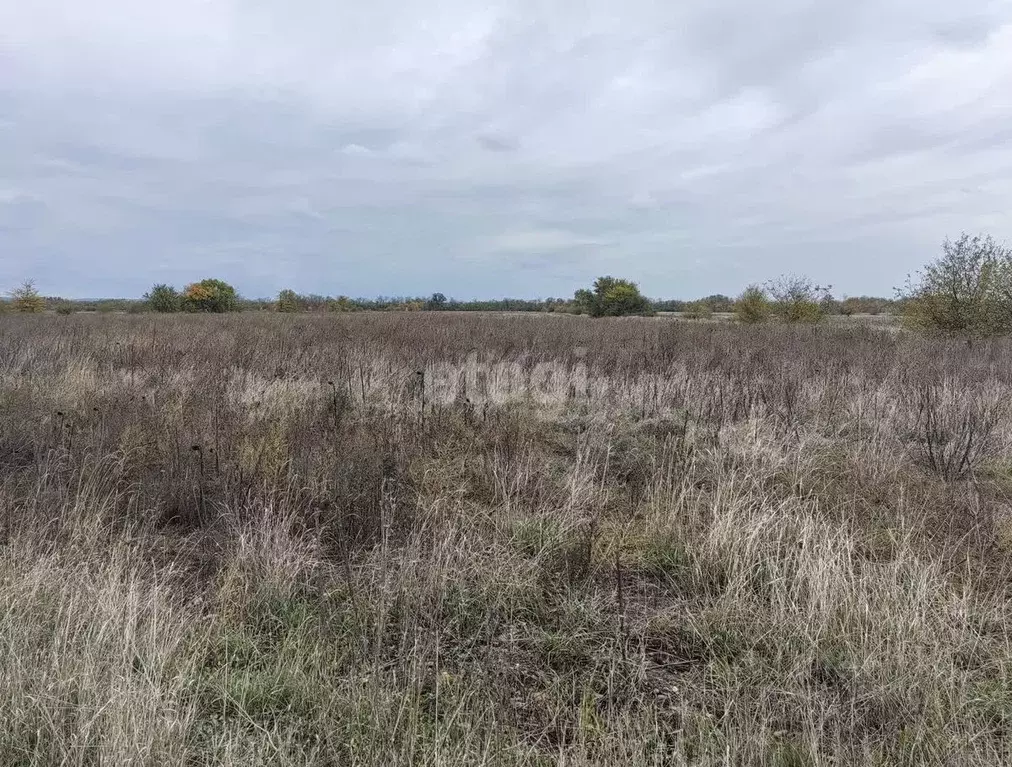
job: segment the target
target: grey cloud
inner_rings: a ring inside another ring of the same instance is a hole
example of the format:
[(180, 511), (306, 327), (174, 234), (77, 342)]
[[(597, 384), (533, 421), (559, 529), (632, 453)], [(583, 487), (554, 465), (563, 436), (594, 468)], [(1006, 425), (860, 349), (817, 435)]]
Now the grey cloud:
[(499, 253), (552, 253), (587, 246), (600, 246), (606, 244), (605, 241), (563, 230), (553, 229), (527, 229), (523, 230), (506, 232), (491, 238), (479, 249)]
[(747, 282), (787, 270), (805, 271), (843, 291), (884, 293), (934, 252), (945, 234), (987, 227), (999, 238), (1012, 238), (1012, 101), (1012, 9), (1005, 1), (869, 0), (825, 5), (802, 0), (687, 2), (510, 2), (433, 4), (383, 0), (359, 6), (299, 0), (281, 6), (257, 0), (183, 0), (161, 8), (122, 0), (37, 0), (0, 5), (0, 138), (9, 150), (0, 154), (0, 284), (37, 276), (46, 292), (139, 294), (157, 279), (180, 281), (220, 271), (249, 294), (270, 294), (283, 287), (346, 293), (566, 294), (604, 269), (639, 279), (654, 296), (736, 291)]
[(477, 142), (484, 148), (493, 152), (514, 152), (520, 148), (520, 142), (516, 137), (493, 131), (488, 131), (477, 134)]
[(995, 30), (995, 24), (994, 20), (984, 15), (975, 15), (971, 14), (963, 18), (955, 19), (938, 25), (935, 31), (938, 38), (945, 43), (956, 47), (971, 48), (984, 44)]

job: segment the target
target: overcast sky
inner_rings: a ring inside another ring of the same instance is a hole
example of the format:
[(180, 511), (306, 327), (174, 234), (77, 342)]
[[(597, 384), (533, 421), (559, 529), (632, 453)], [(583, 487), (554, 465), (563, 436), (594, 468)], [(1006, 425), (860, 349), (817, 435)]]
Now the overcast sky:
[(305, 292), (362, 296), (443, 293), (460, 297), (568, 295), (601, 273), (630, 277), (653, 297), (690, 297), (714, 292), (735, 293), (748, 283), (793, 270), (834, 285), (836, 294), (890, 294), (907, 273), (935, 255), (944, 236), (981, 230), (1012, 241), (1012, 1), (858, 0), (507, 1), (315, 0), (0, 0), (0, 289), (32, 276), (44, 293), (80, 297), (141, 295), (155, 281), (179, 285), (208, 276), (225, 277), (247, 296), (268, 296), (287, 286)]

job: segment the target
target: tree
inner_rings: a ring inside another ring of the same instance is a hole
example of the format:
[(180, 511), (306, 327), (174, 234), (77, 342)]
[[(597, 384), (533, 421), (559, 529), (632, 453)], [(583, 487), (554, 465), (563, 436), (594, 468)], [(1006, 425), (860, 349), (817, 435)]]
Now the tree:
[(34, 281), (29, 279), (20, 286), (11, 292), (12, 304), (14, 311), (22, 313), (42, 313), (45, 309), (45, 300), (39, 293), (35, 286)]
[(925, 332), (970, 339), (1009, 334), (1012, 330), (1012, 250), (996, 242), (989, 236), (963, 234), (954, 242), (946, 238), (942, 246), (942, 255), (918, 273), (916, 279), (908, 277), (905, 287), (896, 293), (904, 305), (904, 320), (908, 326)]
[(574, 301), (581, 313), (587, 313), (594, 317), (613, 316), (644, 315), (652, 313), (650, 301), (641, 294), (637, 285), (631, 281), (605, 276), (594, 281), (593, 290), (582, 289), (575, 292)]
[(326, 303), (327, 310), (333, 312), (346, 312), (355, 311), (357, 308), (354, 301), (348, 297), (342, 295), (335, 298), (328, 299)]
[(180, 296), (174, 287), (164, 284), (155, 284), (148, 293), (144, 295), (144, 299), (153, 311), (161, 313), (173, 313), (179, 311), (181, 302)]
[(435, 292), (427, 301), (424, 307), (428, 310), (441, 310), (445, 309), (448, 300), (446, 296), (439, 292)]
[(278, 312), (287, 313), (293, 313), (303, 311), (304, 303), (301, 298), (294, 290), (288, 289), (284, 289), (279, 292), (276, 304), (276, 308)]
[(783, 321), (789, 323), (817, 323), (823, 318), (825, 309), (829, 307), (832, 300), (830, 292), (831, 286), (819, 286), (806, 276), (790, 274), (768, 282), (766, 286), (767, 292), (771, 297), (773, 313)]
[(829, 286), (827, 287), (820, 298), (819, 303), (820, 310), (822, 317), (834, 315), (842, 314), (842, 304), (831, 294)]
[(734, 310), (737, 321), (748, 324), (757, 324), (766, 321), (772, 312), (769, 297), (761, 286), (753, 284), (747, 287), (734, 303)]
[(237, 310), (238, 299), (235, 289), (230, 285), (220, 280), (214, 279), (205, 279), (198, 283), (194, 283), (187, 286), (182, 296), (182, 305), (185, 310), (191, 312), (203, 312), (220, 313)]

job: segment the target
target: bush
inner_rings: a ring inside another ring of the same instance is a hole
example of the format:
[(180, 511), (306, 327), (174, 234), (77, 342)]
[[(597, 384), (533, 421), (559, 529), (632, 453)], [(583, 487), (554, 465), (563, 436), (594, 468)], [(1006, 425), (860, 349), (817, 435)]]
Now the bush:
[(34, 281), (30, 280), (26, 280), (22, 285), (12, 291), (11, 295), (12, 301), (12, 307), (16, 312), (23, 313), (42, 313), (45, 309), (45, 301), (38, 291), (35, 287)]
[(143, 297), (153, 311), (161, 313), (173, 313), (179, 311), (181, 303), (181, 299), (175, 288), (166, 284), (157, 284)]
[(300, 297), (294, 290), (288, 289), (284, 289), (279, 292), (276, 304), (276, 311), (283, 313), (293, 313), (303, 311), (303, 302)]
[(925, 467), (947, 480), (959, 480), (976, 473), (987, 460), (997, 454), (999, 428), (1007, 421), (1008, 407), (1006, 400), (996, 396), (968, 396), (959, 386), (922, 382), (915, 387), (916, 400), (911, 410), (916, 412), (916, 434), (919, 438), (914, 454)]
[(790, 324), (803, 323), (816, 323), (822, 320), (827, 308), (832, 307), (832, 298), (827, 287), (821, 287), (805, 276), (793, 275), (786, 275), (767, 283), (767, 289), (772, 301), (772, 312), (782, 321)]
[(341, 295), (336, 298), (328, 299), (326, 303), (326, 310), (332, 312), (346, 312), (355, 311), (356, 307), (353, 301), (349, 297)]
[(234, 288), (229, 284), (217, 279), (206, 279), (187, 286), (182, 297), (182, 307), (189, 312), (223, 313), (236, 310), (238, 305), (238, 297)]
[(651, 303), (640, 292), (638, 286), (630, 281), (607, 276), (596, 279), (592, 290), (583, 289), (576, 291), (574, 299), (580, 312), (589, 314), (594, 317), (614, 316), (647, 315), (652, 313)]
[(738, 321), (747, 324), (757, 324), (766, 321), (771, 313), (770, 301), (763, 288), (757, 285), (749, 285), (734, 303), (734, 312)]
[(681, 316), (691, 320), (706, 320), (711, 318), (713, 313), (710, 304), (704, 300), (700, 300), (687, 305)]
[(904, 303), (904, 322), (911, 328), (940, 335), (979, 338), (1009, 334), (1012, 330), (1012, 250), (995, 242), (990, 236), (964, 234), (957, 241), (945, 240), (942, 256), (919, 272), (916, 281), (910, 278), (898, 295)]

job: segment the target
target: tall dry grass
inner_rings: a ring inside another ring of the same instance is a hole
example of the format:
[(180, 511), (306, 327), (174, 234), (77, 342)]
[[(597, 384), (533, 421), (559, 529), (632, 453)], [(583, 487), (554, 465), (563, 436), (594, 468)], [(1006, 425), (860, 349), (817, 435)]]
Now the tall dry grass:
[(0, 328), (0, 765), (678, 765), (1002, 764), (1009, 761), (1012, 714), (1009, 638), (1012, 347), (1001, 341), (969, 347), (866, 328), (759, 328), (565, 317), (363, 315), (332, 317), (6, 317)]

